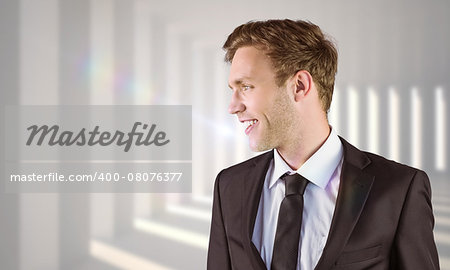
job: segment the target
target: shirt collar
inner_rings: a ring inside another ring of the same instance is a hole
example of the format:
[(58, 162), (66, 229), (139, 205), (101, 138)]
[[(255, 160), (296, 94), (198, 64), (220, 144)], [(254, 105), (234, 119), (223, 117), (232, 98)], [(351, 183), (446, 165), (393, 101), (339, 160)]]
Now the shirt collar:
[(296, 171), (295, 171), (285, 162), (276, 149), (274, 149), (274, 167), (272, 177), (269, 184), (269, 188), (271, 188), (281, 176), (287, 172), (298, 173), (308, 179), (309, 181), (323, 189), (324, 190), (341, 160), (343, 155), (343, 147), (341, 141), (332, 128), (329, 136), (320, 148)]

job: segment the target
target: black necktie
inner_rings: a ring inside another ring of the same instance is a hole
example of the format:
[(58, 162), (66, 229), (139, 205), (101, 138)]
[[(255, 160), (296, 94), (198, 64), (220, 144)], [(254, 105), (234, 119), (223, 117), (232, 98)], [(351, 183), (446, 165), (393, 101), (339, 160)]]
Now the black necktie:
[(291, 175), (286, 174), (281, 177), (285, 182), (285, 198), (282, 200), (279, 212), (278, 221), (274, 243), (272, 261), (271, 266), (271, 270), (295, 270), (296, 268), (298, 256), (298, 249), (301, 229), (303, 206), (303, 195), (306, 187), (309, 181), (298, 173)]

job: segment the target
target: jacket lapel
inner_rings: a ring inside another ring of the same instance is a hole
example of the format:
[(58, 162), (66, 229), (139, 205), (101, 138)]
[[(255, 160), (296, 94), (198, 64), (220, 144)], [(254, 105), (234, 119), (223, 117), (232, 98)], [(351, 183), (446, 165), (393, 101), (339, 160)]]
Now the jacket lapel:
[(242, 224), (242, 234), (244, 237), (244, 247), (250, 259), (254, 269), (267, 269), (258, 251), (251, 240), (252, 236), (258, 208), (265, 177), (271, 161), (273, 158), (273, 151), (270, 151), (253, 160), (254, 162), (247, 172), (245, 179), (242, 178), (244, 191), (243, 193), (241, 206), (242, 206), (243, 221)]
[(328, 238), (321, 257), (315, 269), (320, 270), (330, 269), (342, 251), (350, 236), (361, 213), (373, 183), (374, 177), (362, 171), (370, 162), (367, 156), (340, 137), (343, 144), (344, 152), (344, 159), (341, 174), (341, 180), (336, 205)]

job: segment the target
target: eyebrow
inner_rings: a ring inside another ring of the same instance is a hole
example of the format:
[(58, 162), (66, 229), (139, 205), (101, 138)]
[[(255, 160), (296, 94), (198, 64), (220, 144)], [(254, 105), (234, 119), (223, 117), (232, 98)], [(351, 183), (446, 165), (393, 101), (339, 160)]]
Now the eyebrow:
[[(243, 84), (243, 81), (246, 80), (250, 80), (250, 77), (242, 77), (242, 78), (234, 80), (232, 83), (238, 86)], [(229, 83), (228, 86), (231, 90), (232, 88), (230, 84)]]

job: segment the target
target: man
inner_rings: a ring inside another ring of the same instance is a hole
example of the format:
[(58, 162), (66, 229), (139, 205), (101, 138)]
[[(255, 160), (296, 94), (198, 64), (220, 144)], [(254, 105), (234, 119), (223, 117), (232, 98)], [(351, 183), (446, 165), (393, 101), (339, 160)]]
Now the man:
[(270, 151), (220, 172), (215, 183), (213, 209), (207, 265), (210, 270), (233, 269), (243, 270), (256, 269), (318, 269), (418, 269), (422, 270), (439, 269), (438, 257), (433, 237), (434, 218), (432, 213), (430, 182), (424, 172), (357, 149), (338, 136), (328, 123), (327, 116), (331, 101), (337, 64), (337, 52), (333, 44), (325, 38), (319, 27), (309, 22), (286, 20), (248, 22), (236, 28), (229, 36), (223, 47), (226, 51), (226, 61), (231, 62), (229, 83), (232, 93), (229, 111), (247, 126), (245, 132), (249, 139), (250, 148), (255, 151)]

